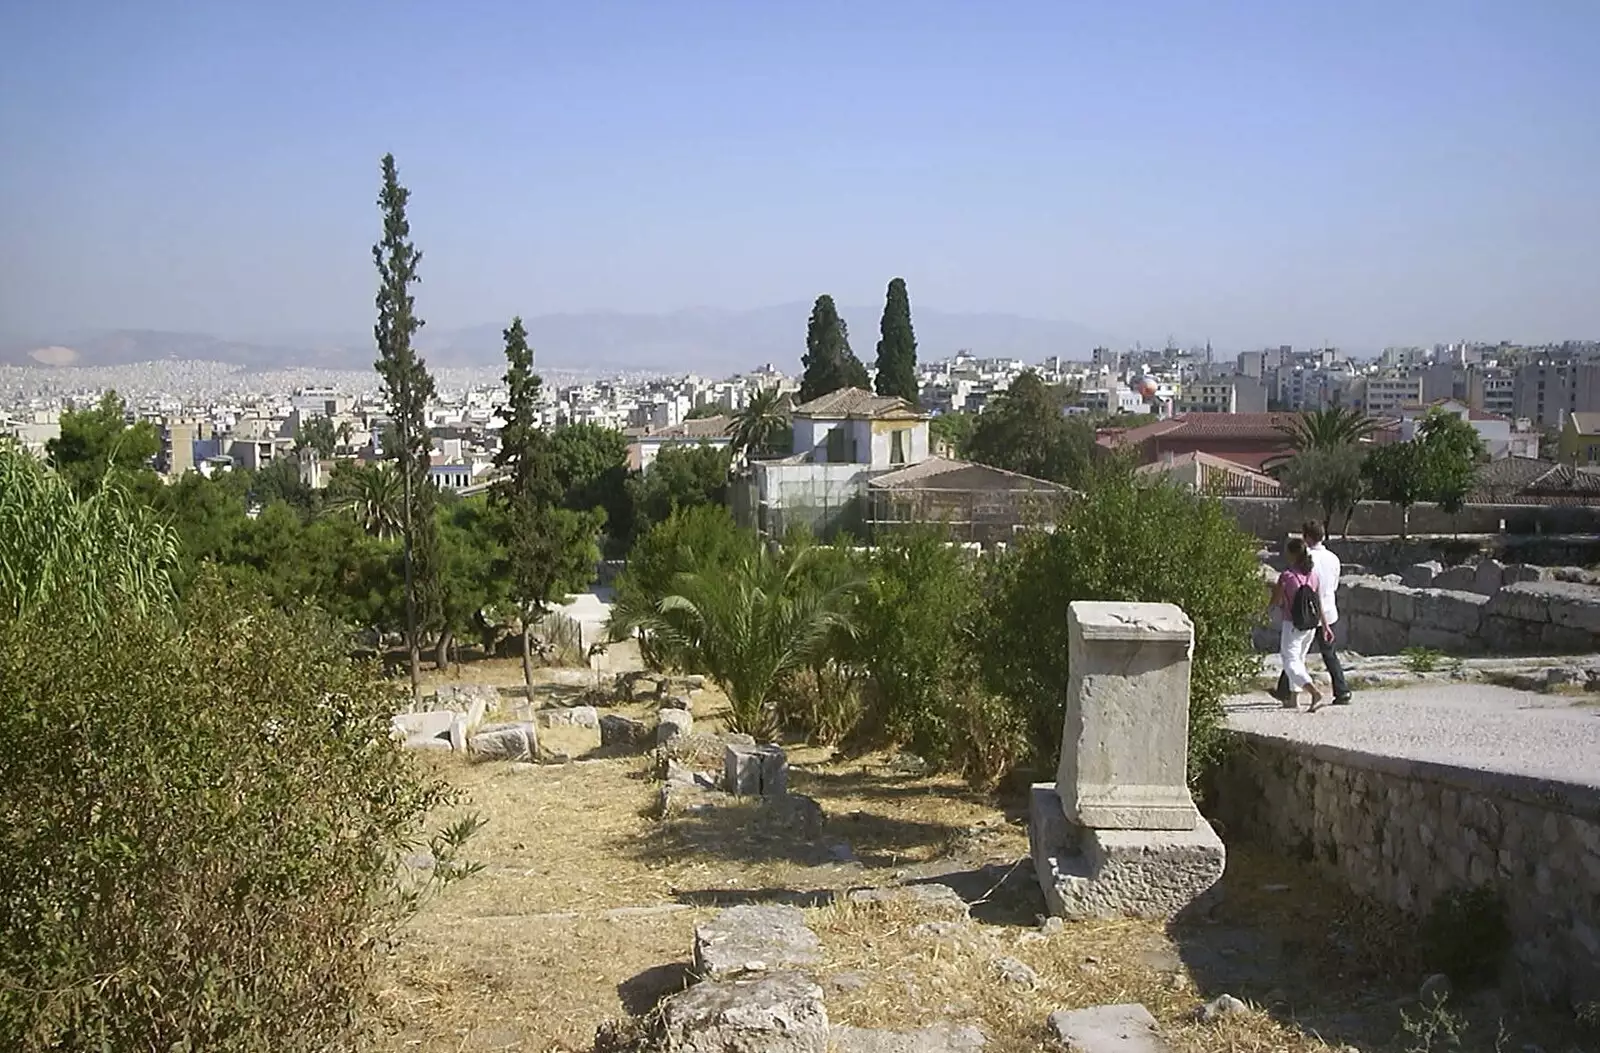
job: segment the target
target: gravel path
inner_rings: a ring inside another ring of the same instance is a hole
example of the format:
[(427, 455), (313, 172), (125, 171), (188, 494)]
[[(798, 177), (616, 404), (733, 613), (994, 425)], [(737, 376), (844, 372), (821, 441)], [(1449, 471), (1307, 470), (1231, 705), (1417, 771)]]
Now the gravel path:
[(1228, 701), (1230, 727), (1281, 739), (1324, 745), (1411, 760), (1479, 768), (1488, 771), (1569, 782), (1600, 789), (1600, 707), (1574, 704), (1570, 699), (1491, 686), (1461, 684), (1359, 692), (1352, 706), (1323, 708), (1314, 713), (1284, 711), (1266, 694), (1245, 695)]

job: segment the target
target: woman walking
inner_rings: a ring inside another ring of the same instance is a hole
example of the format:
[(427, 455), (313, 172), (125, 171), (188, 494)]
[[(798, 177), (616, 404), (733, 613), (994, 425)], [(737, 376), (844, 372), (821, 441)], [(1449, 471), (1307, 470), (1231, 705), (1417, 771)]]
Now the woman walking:
[(1331, 640), (1333, 635), (1318, 597), (1319, 581), (1307, 546), (1302, 538), (1294, 537), (1287, 544), (1288, 567), (1280, 575), (1274, 587), (1271, 603), (1272, 610), (1281, 617), (1280, 656), (1287, 683), (1287, 693), (1273, 692), (1286, 709), (1298, 709), (1298, 694), (1302, 689), (1309, 693), (1311, 701), (1308, 711), (1317, 709), (1325, 697), (1312, 680), (1306, 665), (1306, 656), (1314, 634), (1321, 632), (1325, 640)]

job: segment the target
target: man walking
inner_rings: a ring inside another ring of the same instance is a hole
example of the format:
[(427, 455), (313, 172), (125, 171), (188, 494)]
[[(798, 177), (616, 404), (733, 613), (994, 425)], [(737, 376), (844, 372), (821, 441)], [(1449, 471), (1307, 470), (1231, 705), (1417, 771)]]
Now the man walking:
[[(1309, 551), (1318, 586), (1318, 597), (1328, 625), (1333, 627), (1338, 619), (1336, 596), (1342, 565), (1338, 557), (1324, 546), (1324, 531), (1322, 525), (1314, 521), (1307, 521), (1302, 528), (1302, 537)], [(1313, 645), (1318, 651), (1330, 677), (1334, 705), (1350, 705), (1351, 697), (1333, 640), (1320, 633), (1313, 634)], [(1281, 700), (1290, 696), (1287, 674), (1281, 672), (1274, 695)]]

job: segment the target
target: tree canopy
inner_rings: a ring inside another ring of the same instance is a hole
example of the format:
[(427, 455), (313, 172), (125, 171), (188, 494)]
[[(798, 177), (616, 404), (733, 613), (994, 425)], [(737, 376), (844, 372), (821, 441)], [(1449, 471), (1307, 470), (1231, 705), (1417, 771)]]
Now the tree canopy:
[(908, 293), (904, 279), (896, 277), (888, 284), (885, 306), (880, 325), (880, 337), (877, 346), (875, 386), (877, 394), (900, 397), (913, 405), (919, 404), (920, 392), (917, 377), (916, 341), (912, 324)]
[(866, 369), (850, 348), (846, 323), (840, 316), (831, 296), (824, 293), (817, 298), (809, 319), (805, 353), (802, 360), (804, 368), (798, 400), (803, 403), (847, 387), (868, 388), (869, 380)]
[(95, 406), (79, 410), (67, 410), (60, 417), (60, 436), (46, 443), (47, 457), (75, 493), (85, 496), (97, 492), (101, 478), (109, 472), (128, 473), (151, 470), (151, 463), (162, 447), (161, 433), (153, 423), (142, 420), (129, 424), (123, 399), (114, 390), (106, 392)]
[(1081, 483), (1092, 463), (1095, 441), (1092, 425), (1084, 418), (1064, 415), (1064, 393), (1044, 383), (1034, 371), (1025, 371), (975, 419), (965, 454), (973, 460), (995, 467), (1076, 487)]

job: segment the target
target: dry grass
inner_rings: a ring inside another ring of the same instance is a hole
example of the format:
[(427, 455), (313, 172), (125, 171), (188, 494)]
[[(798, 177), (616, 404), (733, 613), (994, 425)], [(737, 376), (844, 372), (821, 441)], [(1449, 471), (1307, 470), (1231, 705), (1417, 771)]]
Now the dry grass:
[[(1238, 849), (1231, 854), (1224, 901), (1211, 915), (1170, 926), (1135, 921), (1071, 924), (1046, 936), (1034, 924), (1042, 905), (1029, 865), (1019, 802), (976, 794), (956, 780), (902, 775), (883, 756), (837, 764), (826, 749), (792, 748), (791, 789), (818, 799), (827, 814), (819, 836), (807, 840), (782, 813), (745, 801), (660, 821), (650, 818), (657, 788), (642, 757), (598, 757), (595, 731), (549, 728), (543, 745), (578, 759), (540, 766), (438, 762), (488, 821), (469, 851), (486, 869), (429, 904), (390, 963), (383, 1001), (393, 1027), (386, 1048), (427, 1052), (587, 1050), (600, 1023), (647, 1007), (684, 983), (694, 925), (719, 905), (741, 902), (798, 902), (823, 941), (826, 959), (818, 971), (834, 1021), (862, 1026), (915, 1027), (940, 1019), (983, 1026), (992, 1053), (1047, 1049), (1046, 1016), (1056, 1009), (1138, 1000), (1151, 1009), (1178, 1053), (1305, 1053), (1340, 1048), (1405, 1053), (1414, 1045), (1402, 1030), (1401, 1006), (1413, 1007), (1418, 975), (1405, 926), (1326, 885), (1295, 863)], [(912, 932), (924, 920), (905, 904), (859, 905), (829, 901), (836, 890), (917, 880), (944, 880), (976, 904), (974, 919), (941, 936)], [(1504, 1019), (1518, 1049), (1535, 1040), (1549, 1053), (1584, 1050), (1548, 1017), (1517, 1015), (1491, 1001), (1473, 1002), (1463, 1050), (1493, 1050), (1499, 1022)], [(1248, 1001), (1251, 1011), (1208, 1026), (1194, 1022), (1195, 1007), (1225, 991)], [(1027, 963), (1040, 978), (1032, 990), (1002, 980), (991, 963), (1001, 955)], [(723, 700), (710, 691), (695, 698), (697, 727), (716, 728)]]

